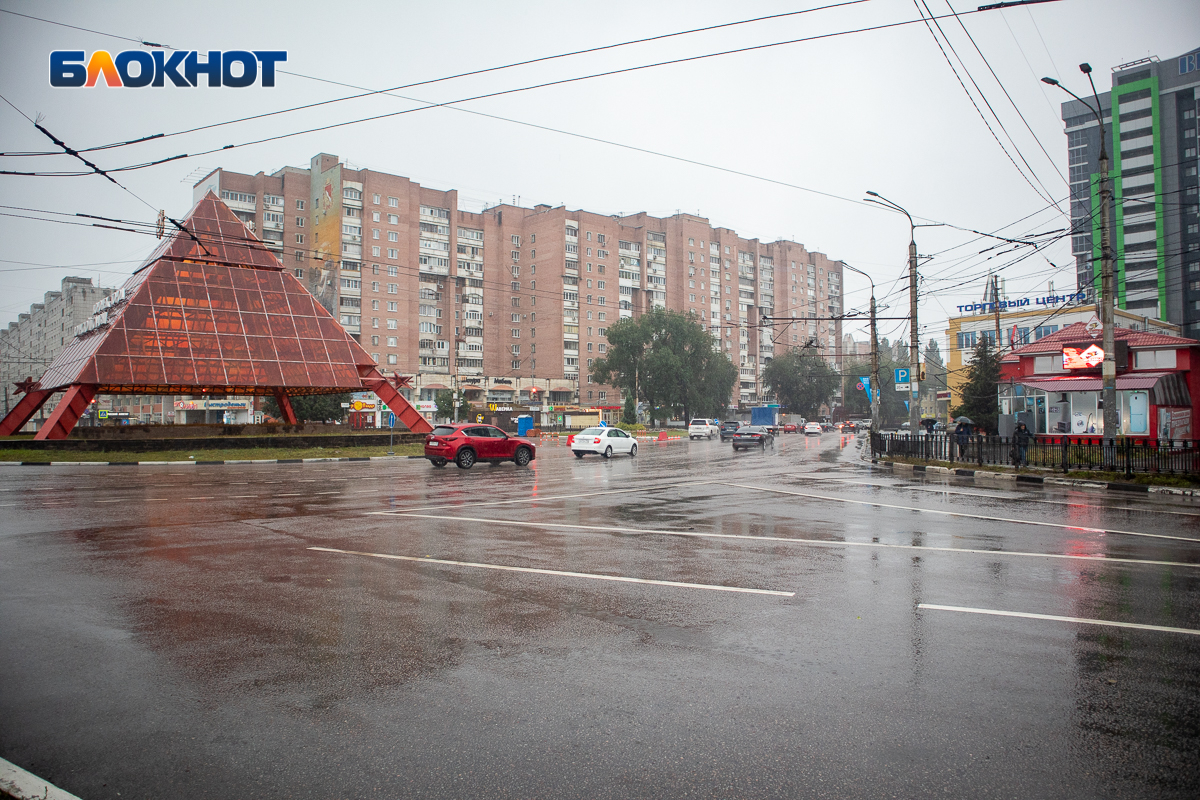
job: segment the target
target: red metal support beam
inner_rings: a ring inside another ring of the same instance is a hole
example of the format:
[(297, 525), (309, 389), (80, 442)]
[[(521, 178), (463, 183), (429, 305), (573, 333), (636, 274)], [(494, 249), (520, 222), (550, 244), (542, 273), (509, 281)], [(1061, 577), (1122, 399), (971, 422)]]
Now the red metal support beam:
[(414, 406), (409, 403), (393, 384), (376, 371), (363, 378), (364, 387), (375, 393), (410, 431), (417, 433), (428, 433), (432, 431), (433, 427)]
[(53, 393), (52, 391), (31, 389), (27, 391), (21, 399), (0, 422), (0, 436), (9, 436), (19, 431), (33, 416)]
[(89, 384), (73, 384), (66, 392), (63, 398), (57, 405), (49, 418), (35, 436), (35, 440), (66, 439), (78, 420), (84, 413), (96, 394), (96, 386)]
[(288, 424), (295, 425), (299, 424), (297, 416), (293, 408), (289, 397), (286, 392), (281, 391), (277, 391), (274, 396), (281, 413)]

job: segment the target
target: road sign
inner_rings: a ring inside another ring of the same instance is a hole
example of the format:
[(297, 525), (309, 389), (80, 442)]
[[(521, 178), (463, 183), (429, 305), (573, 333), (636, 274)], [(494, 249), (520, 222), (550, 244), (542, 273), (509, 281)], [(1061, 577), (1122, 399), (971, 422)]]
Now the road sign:
[(902, 383), (906, 384), (910, 382), (910, 368), (895, 368), (894, 373), (894, 379), (896, 384), (898, 385)]
[(389, 411), (387, 421), (388, 419), (388, 428), (394, 428), (396, 423), (396, 417), (395, 412)]
[(857, 390), (864, 390), (864, 392), (866, 388), (863, 383), (863, 382), (859, 381), (856, 385)]

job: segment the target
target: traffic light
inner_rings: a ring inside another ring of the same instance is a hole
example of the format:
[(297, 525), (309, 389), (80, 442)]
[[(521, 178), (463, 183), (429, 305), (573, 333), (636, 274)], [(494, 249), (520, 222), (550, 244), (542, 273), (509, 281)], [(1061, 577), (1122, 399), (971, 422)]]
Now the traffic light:
[(924, 363), (920, 363), (919, 366), (919, 382), (926, 382), (926, 367)]

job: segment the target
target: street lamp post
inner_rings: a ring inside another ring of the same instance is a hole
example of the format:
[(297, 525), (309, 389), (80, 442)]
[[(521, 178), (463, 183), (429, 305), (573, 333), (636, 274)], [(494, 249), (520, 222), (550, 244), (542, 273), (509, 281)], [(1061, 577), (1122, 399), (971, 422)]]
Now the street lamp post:
[[(871, 426), (872, 432), (876, 432), (880, 429), (879, 410), (879, 395), (880, 389), (879, 366), (879, 352), (878, 348), (875, 288), (872, 278), (866, 273), (841, 261), (843, 267), (866, 277), (871, 284), (870, 315), (871, 361), (871, 384), (869, 395), (872, 421)], [(843, 408), (845, 405), (845, 398), (843, 392)]]
[(895, 203), (872, 191), (867, 191), (868, 200), (904, 214), (910, 223), (910, 241), (908, 253), (910, 301), (910, 370), (909, 374), (910, 386), (909, 415), (910, 435), (916, 435), (920, 424), (919, 383), (919, 343), (917, 277), (918, 258), (915, 240), (915, 228), (919, 226), (914, 223), (911, 214)]
[(1093, 113), (1099, 126), (1100, 138), (1100, 182), (1101, 226), (1100, 235), (1101, 265), (1100, 314), (1103, 336), (1102, 388), (1104, 437), (1115, 438), (1120, 432), (1116, 388), (1116, 372), (1114, 318), (1115, 291), (1114, 268), (1109, 235), (1111, 195), (1109, 176), (1109, 164), (1106, 141), (1106, 131), (1102, 116), (1099, 99), (1091, 75), (1092, 69), (1088, 63), (1079, 64), (1081, 71), (1087, 75), (1092, 88), (1095, 101), (1095, 108), (1053, 78), (1045, 77), (1040, 80), (1046, 84), (1057, 86), (1082, 103)]

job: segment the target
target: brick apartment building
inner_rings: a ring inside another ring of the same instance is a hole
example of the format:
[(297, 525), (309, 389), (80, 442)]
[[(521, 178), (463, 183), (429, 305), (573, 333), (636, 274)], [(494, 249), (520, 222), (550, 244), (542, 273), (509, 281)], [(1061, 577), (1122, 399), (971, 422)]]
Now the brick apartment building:
[(612, 216), (560, 207), (500, 204), (475, 213), (459, 209), (457, 192), (428, 189), (402, 176), (350, 168), (332, 154), (315, 155), (308, 169), (286, 167), (270, 175), (214, 171), (194, 185), (195, 200), (212, 190), (268, 244), (388, 373), (415, 375), (413, 401), (429, 401), (440, 388), (459, 388), (473, 402), (578, 404), (584, 406), (618, 406), (622, 400), (619, 390), (589, 382), (588, 365), (605, 354), (607, 326), (655, 307), (694, 313), (742, 370), (734, 402), (757, 403), (763, 396), (760, 371), (776, 352), (807, 343), (832, 360), (840, 359), (841, 322), (826, 319), (843, 313), (841, 264), (792, 241), (759, 242), (686, 213), (660, 219), (643, 213)]
[[(92, 315), (95, 303), (112, 293), (115, 289), (94, 286), (90, 278), (76, 277), (64, 277), (61, 282), (59, 291), (46, 291), (43, 302), (31, 305), (28, 312), (19, 314), (18, 319), (0, 331), (0, 383), (3, 387), (1, 413), (6, 414), (20, 399), (14, 392), (14, 383), (29, 377), (38, 379), (59, 353), (75, 335), (74, 328)], [(56, 395), (43, 408), (39, 420), (49, 413), (61, 395)]]

